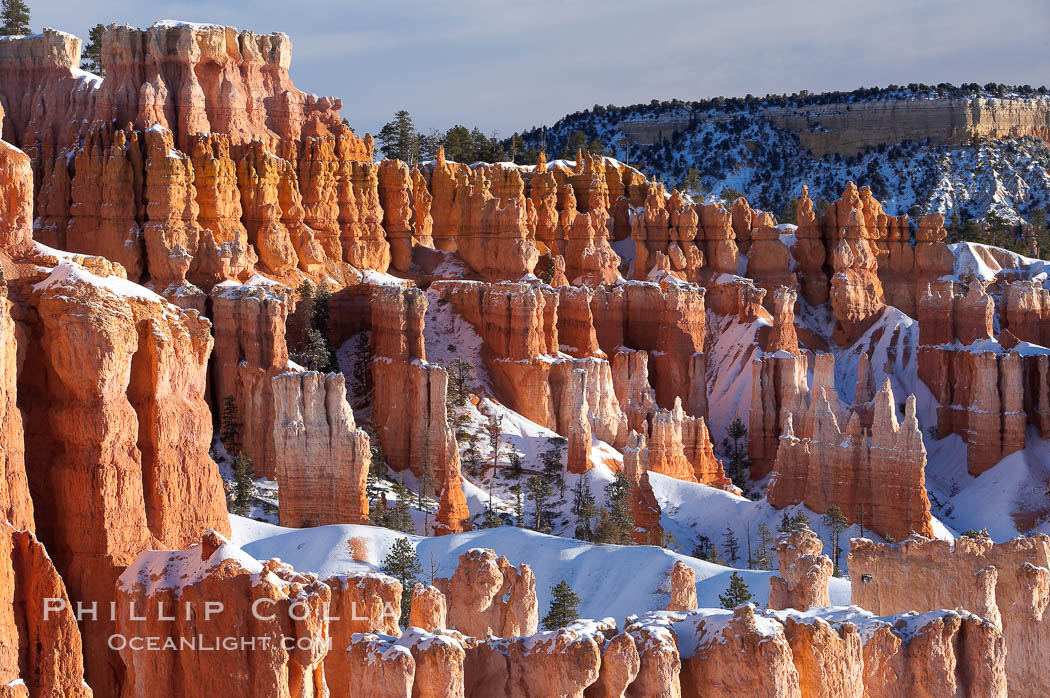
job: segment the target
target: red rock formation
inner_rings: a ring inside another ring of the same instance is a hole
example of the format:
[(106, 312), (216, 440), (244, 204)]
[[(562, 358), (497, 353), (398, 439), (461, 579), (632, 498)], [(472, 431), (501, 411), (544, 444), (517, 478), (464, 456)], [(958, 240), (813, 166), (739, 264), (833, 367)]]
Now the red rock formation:
[(927, 536), (933, 535), (929, 501), (925, 489), (926, 452), (916, 418), (914, 396), (908, 397), (904, 422), (898, 426), (894, 397), (888, 379), (876, 397), (873, 424), (870, 431), (862, 429), (858, 413), (836, 414), (837, 394), (828, 397), (826, 387), (816, 387), (807, 416), (798, 413), (801, 439), (795, 435), (793, 419), (789, 415), (785, 420), (773, 476), (767, 491), (767, 498), (776, 509), (801, 502), (820, 514), (837, 505), (850, 522), (862, 522), (865, 527), (900, 540), (914, 532)]
[[(380, 202), (378, 166), (371, 162), (353, 161), (349, 177), (352, 188), (352, 200), (356, 211), (352, 214), (347, 214), (348, 223), (341, 228), (341, 241), (345, 260), (359, 269), (370, 269), (386, 273), (391, 261), (391, 250), (384, 233), (383, 227), (384, 213)], [(349, 204), (340, 203), (341, 214), (343, 208)]]
[(623, 470), (631, 485), (631, 513), (635, 526), (631, 532), (632, 542), (642, 545), (661, 545), (664, 540), (664, 532), (660, 523), (661, 509), (649, 482), (648, 473), (649, 452), (644, 435), (631, 431), (623, 451)]
[(413, 243), (417, 245), (434, 248), (434, 243), (432, 235), (433, 225), (433, 219), (431, 212), (433, 198), (428, 189), (426, 179), (418, 165), (412, 171), (413, 189)]
[(676, 561), (672, 568), (670, 576), (670, 600), (667, 607), (667, 611), (687, 611), (696, 609), (698, 605), (696, 594), (695, 571), (680, 561)]
[(389, 464), (396, 470), (411, 468), (417, 477), (422, 476), (424, 467), (429, 468), (439, 486), (440, 503), (435, 529), (439, 533), (454, 533), (463, 530), (469, 514), (463, 493), (459, 454), (453, 434), (447, 423), (446, 407), (447, 373), (444, 368), (426, 362), (422, 331), (427, 302), (420, 289), (395, 286), (377, 286), (373, 293), (371, 303), (373, 361), (371, 365), (373, 385), (382, 386), (373, 399), (373, 418)]
[(682, 686), (680, 676), (682, 664), (675, 633), (662, 625), (648, 622), (647, 614), (642, 619), (632, 616), (627, 618), (624, 631), (634, 639), (639, 655), (639, 668), (637, 678), (628, 688), (627, 695), (631, 698), (643, 698), (647, 696), (669, 696), (675, 698), (682, 696)]
[(738, 248), (732, 223), (732, 216), (721, 204), (699, 205), (700, 229), (698, 233), (698, 238), (702, 237), (705, 242), (704, 257), (709, 268), (716, 273), (736, 274), (738, 269)]
[(124, 695), (204, 697), (220, 691), (287, 698), (326, 694), (324, 659), (328, 651), (328, 615), (331, 590), (313, 576), (301, 575), (276, 559), (261, 564), (212, 531), (205, 533), (201, 544), (187, 550), (141, 552), (117, 581), (117, 630), (120, 655), (124, 665), (122, 688)]
[(449, 626), (465, 634), (483, 638), (490, 634), (502, 637), (530, 635), (536, 632), (538, 616), (534, 574), (526, 563), (516, 568), (504, 557), (499, 557), (491, 550), (474, 548), (461, 555), (457, 569), (450, 578), (438, 578), (433, 583), (447, 597)]
[(831, 262), (835, 273), (831, 281), (831, 301), (836, 320), (835, 336), (840, 345), (846, 345), (855, 340), (869, 328), (885, 304), (881, 281), (877, 275), (877, 263), (873, 248), (869, 241), (869, 233), (861, 211), (853, 208), (841, 223), (841, 237), (831, 253)]
[(275, 418), (272, 378), (288, 370), (288, 352), (285, 340), (285, 325), (288, 313), (288, 300), (273, 287), (257, 285), (238, 285), (230, 283), (217, 285), (210, 294), (214, 321), (215, 353), (213, 368), (213, 394), (216, 405), (221, 405), (227, 397), (233, 396), (243, 426), (241, 437), (245, 452), (251, 457), (257, 476), (274, 478), (276, 474), (276, 455), (273, 428)]
[[(18, 348), (16, 325), (12, 317), (6, 284), (0, 283), (0, 369), (0, 516), (17, 529), (34, 531), (34, 507), (30, 494), (25, 465), (25, 444), (22, 412), (18, 408)], [(28, 221), (23, 221), (23, 226), (28, 227)]]
[(613, 357), (611, 364), (615, 394), (627, 419), (628, 429), (643, 432), (647, 431), (647, 420), (656, 410), (655, 392), (649, 384), (648, 377), (648, 354), (644, 351), (638, 351), (627, 349), (619, 349)]
[[(134, 124), (142, 130), (156, 122), (174, 132), (177, 145), (186, 151), (192, 133), (225, 132), (236, 146), (259, 139), (274, 153), (281, 142), (298, 142), (306, 135), (322, 135), (338, 127), (341, 100), (304, 94), (293, 86), (288, 71), (291, 58), (291, 43), (285, 34), (256, 35), (226, 26), (158, 23), (145, 30), (112, 24), (102, 37), (102, 53), (107, 75), (96, 96), (96, 118)], [(358, 148), (364, 156), (364, 144)]]
[[(354, 640), (361, 635), (375, 632), (390, 636), (400, 635), (401, 631), (398, 625), (401, 611), (402, 584), (394, 578), (374, 573), (369, 573), (362, 575), (338, 575), (325, 579), (324, 583), (331, 591), (328, 616), (331, 647), (324, 663), (324, 672), (332, 698), (350, 698), (353, 694), (351, 690), (360, 684), (355, 684)], [(376, 664), (374, 674), (382, 676), (386, 670), (383, 666)]]
[(313, 232), (314, 237), (322, 249), (327, 259), (336, 262), (342, 261), (344, 257), (341, 243), (339, 187), (337, 176), (340, 164), (337, 154), (337, 140), (332, 137), (317, 137), (304, 140), (302, 155), (298, 163), (298, 182), (301, 190), (304, 222)]
[[(195, 312), (179, 310), (151, 292), (117, 277), (98, 278), (73, 262), (64, 262), (34, 289), (32, 300), (39, 316), (34, 375), (24, 376), (24, 384), (38, 395), (27, 415), (33, 424), (32, 437), (54, 446), (31, 451), (30, 483), (42, 538), (47, 541), (75, 601), (111, 601), (115, 577), (143, 548), (186, 545), (208, 527), (229, 531), (219, 471), (208, 456), (212, 417), (204, 400), (206, 367), (212, 345), (208, 322)], [(116, 656), (105, 647), (112, 624), (103, 620), (85, 626), (85, 653), (89, 679), (101, 693), (114, 694)]]
[(798, 673), (801, 696), (838, 696), (856, 698), (864, 696), (862, 640), (856, 626), (851, 623), (831, 624), (821, 619), (808, 619), (787, 615), (783, 620), (784, 633), (791, 649), (793, 663)]
[[(257, 259), (254, 248), (249, 244), (247, 230), (241, 221), (242, 209), (237, 177), (237, 166), (231, 156), (229, 138), (223, 134), (195, 134), (192, 138), (189, 152), (193, 166), (198, 208), (198, 222), (201, 228), (201, 245), (198, 253), (196, 275), (215, 283), (231, 279), (247, 280)], [(216, 247), (214, 257), (207, 253), (207, 248), (212, 244)], [(212, 285), (205, 283), (205, 289), (210, 291)]]
[(633, 637), (625, 632), (621, 632), (605, 642), (602, 652), (598, 680), (585, 689), (584, 694), (587, 698), (621, 698), (637, 677), (640, 667), (639, 653)]
[(252, 143), (247, 148), (237, 167), (237, 177), (244, 220), (249, 242), (257, 252), (260, 263), (264, 269), (277, 276), (286, 275), (298, 265), (299, 260), (288, 230), (281, 222), (280, 189), (282, 173), (287, 176), (287, 163), (274, 155), (265, 151), (259, 143)]
[(634, 267), (634, 279), (647, 279), (658, 255), (665, 254), (668, 258), (671, 273), (684, 280), (696, 281), (700, 269), (704, 264), (704, 253), (695, 243), (698, 234), (699, 216), (694, 206), (686, 204), (681, 194), (676, 190), (668, 197), (662, 185), (654, 184), (649, 186), (640, 223), (632, 232), (635, 241), (636, 253)]
[[(722, 467), (714, 458), (713, 449), (703, 418), (688, 417), (683, 411), (680, 399), (676, 399), (674, 408), (670, 410), (657, 409), (651, 420), (649, 439), (649, 468), (655, 472), (682, 480), (697, 482), (696, 472), (710, 473), (712, 479), (717, 480)], [(692, 458), (687, 457), (687, 450)]]
[[(491, 182), (485, 171), (478, 169), (470, 170), (466, 181), (457, 181), (453, 209), (449, 215), (458, 222), (459, 228), (456, 238), (456, 248), (466, 263), (486, 280), (519, 279), (533, 271), (539, 258), (539, 252), (532, 243), (535, 214), (530, 201), (524, 196), (524, 185), (517, 170), (498, 170), (507, 178), (501, 182), (507, 193), (502, 198), (494, 196), (490, 190)], [(435, 191), (435, 202), (439, 198)]]
[(350, 687), (357, 691), (366, 691), (368, 695), (377, 698), (411, 698), (416, 666), (411, 650), (403, 645), (397, 644), (397, 637), (374, 633), (362, 633), (354, 636), (347, 650), (346, 693), (333, 693), (334, 696), (351, 696)]
[(692, 416), (703, 416), (707, 413), (706, 392), (706, 356), (703, 352), (706, 323), (703, 288), (690, 285), (639, 283), (630, 283), (624, 285), (597, 289), (592, 301), (592, 312), (599, 344), (607, 355), (612, 355), (621, 347), (648, 350), (650, 379), (659, 405), (670, 409), (676, 397), (680, 397), (685, 411)]
[(480, 643), (468, 656), (466, 695), (478, 697), (492, 695), (506, 696), (510, 698), (527, 698), (531, 696), (570, 696), (582, 698), (585, 688), (599, 679), (602, 658), (601, 647), (604, 642), (604, 633), (581, 623), (553, 631), (540, 633), (531, 637), (493, 638)]
[(564, 238), (559, 222), (559, 214), (557, 208), (557, 193), (558, 185), (552, 172), (547, 169), (545, 153), (541, 152), (531, 177), (529, 197), (537, 216), (535, 235), (537, 246), (542, 245), (540, 252), (555, 255), (564, 253)]
[(827, 255), (827, 251), (821, 238), (821, 232), (814, 210), (812, 201), (808, 196), (808, 187), (803, 186), (798, 206), (796, 240), (790, 251), (798, 264), (798, 277), (803, 295), (810, 305), (817, 306), (826, 302), (829, 297), (828, 279), (823, 269)]
[(1000, 320), (1001, 331), (1010, 331), (1017, 339), (1045, 346), (1050, 344), (1050, 292), (1043, 288), (1037, 280), (1018, 280), (1005, 285), (1003, 292), (1002, 314)]
[(447, 604), (444, 595), (434, 586), (424, 586), (417, 582), (414, 587), (410, 612), (410, 625), (431, 632), (445, 628), (447, 623)]
[[(777, 290), (774, 305), (773, 325), (766, 338), (766, 349), (752, 363), (753, 376), (749, 422), (748, 452), (751, 461), (750, 476), (753, 480), (761, 479), (771, 471), (777, 455), (779, 439), (783, 432), (786, 416), (801, 411), (809, 393), (806, 383), (806, 356), (799, 351), (793, 311), (796, 295), (795, 290), (782, 287)], [(821, 359), (819, 355), (814, 375), (815, 386), (821, 373)], [(823, 371), (830, 377), (831, 363)], [(751, 290), (746, 285), (743, 290)], [(825, 359), (832, 360), (830, 354)]]
[[(1005, 645), (1005, 672), (1010, 690), (1041, 694), (1050, 689), (1037, 659), (1046, 652), (1045, 611), (1050, 592), (1050, 575), (1046, 570), (1050, 548), (1050, 537), (1040, 535), (997, 544), (986, 538), (957, 538), (954, 544), (937, 540), (911, 539), (898, 545), (878, 544), (860, 538), (852, 543), (849, 559), (854, 602), (878, 614), (893, 613), (905, 608), (922, 612), (942, 608), (964, 608), (986, 618), (988, 625), (1001, 630)], [(973, 666), (981, 669), (986, 681), (994, 680), (996, 656), (976, 658)]]
[(147, 222), (143, 229), (149, 274), (155, 285), (184, 281), (199, 246), (200, 230), (197, 220), (198, 208), (194, 185), (194, 168), (188, 156), (174, 149), (172, 133), (157, 126), (146, 131), (146, 165), (145, 190)]
[(776, 550), (779, 575), (770, 576), (771, 587), (768, 607), (775, 610), (790, 608), (805, 611), (812, 607), (829, 606), (828, 583), (833, 571), (833, 565), (830, 558), (822, 554), (823, 541), (806, 526), (777, 537)]
[(398, 160), (384, 160), (380, 165), (378, 170), (380, 201), (383, 212), (383, 227), (390, 245), (392, 265), (399, 271), (406, 272), (411, 265), (411, 257), (413, 232), (412, 221), (412, 205), (413, 191), (411, 187), (411, 177), (408, 165)]
[(365, 490), (370, 461), (370, 448), (367, 434), (355, 425), (352, 410), (347, 402), (343, 375), (309, 371), (304, 373), (283, 373), (273, 379), (275, 421), (273, 437), (275, 445), (276, 473), (280, 489), (280, 523), (284, 526), (312, 526), (343, 523), (362, 524), (368, 522), (368, 501)]
[(1037, 375), (1039, 361), (1038, 357), (1022, 357), (1018, 352), (987, 341), (972, 344), (991, 337), (994, 302), (987, 294), (981, 281), (972, 283), (966, 296), (956, 296), (952, 282), (944, 282), (934, 289), (927, 287), (918, 304), (919, 325), (918, 374), (938, 400), (938, 437), (942, 438), (952, 433), (959, 433), (967, 443), (967, 464), (969, 472), (976, 476), (992, 467), (1004, 457), (1023, 448), (1027, 406), (1036, 422), (1040, 413), (1038, 394), (1032, 394), (1024, 374)]
[(123, 266), (131, 280), (138, 281), (145, 270), (145, 250), (142, 227), (145, 211), (143, 178), (144, 168), (142, 145), (139, 132), (100, 128), (88, 132), (85, 142), (76, 152), (73, 163), (75, 173), (70, 183), (69, 217), (64, 239), (54, 241), (73, 251), (101, 255)]
[(589, 213), (577, 215), (567, 236), (564, 252), (566, 267), (564, 274), (573, 283), (592, 287), (605, 283), (613, 283), (620, 278), (618, 267), (621, 260), (608, 243), (606, 221), (603, 211), (593, 211)]
[(564, 285), (558, 288), (557, 317), (557, 327), (559, 347), (551, 347), (552, 352), (559, 348), (577, 358), (593, 357), (606, 358), (598, 343), (591, 311), (591, 299), (594, 293), (586, 287)]
[(780, 231), (776, 226), (775, 218), (771, 214), (762, 212), (755, 214), (752, 223), (752, 241), (747, 254), (747, 276), (753, 279), (756, 285), (767, 290), (766, 300), (773, 300), (773, 291), (781, 287), (788, 287), (797, 291), (798, 282), (795, 276), (790, 270), (790, 255), (787, 247), (780, 239)]
[(92, 692), (84, 680), (81, 638), (73, 608), (63, 582), (44, 547), (29, 530), (15, 530), (9, 523), (0, 523), (0, 601), (0, 687), (0, 694), (7, 696), (67, 696), (71, 698), (91, 698)]
[(682, 682), (685, 695), (735, 696), (739, 695), (800, 696), (798, 672), (792, 662), (792, 652), (782, 627), (767, 622), (760, 625), (753, 605), (745, 604), (735, 609), (727, 620), (717, 616), (711, 621), (700, 619), (696, 626), (700, 638), (692, 657), (682, 657)]
[(566, 416), (568, 423), (567, 433), (568, 439), (566, 468), (569, 473), (582, 474), (588, 471), (593, 465), (591, 458), (592, 434), (588, 417), (587, 386), (587, 372), (582, 369), (573, 369), (568, 381), (568, 387), (564, 390), (560, 413)]

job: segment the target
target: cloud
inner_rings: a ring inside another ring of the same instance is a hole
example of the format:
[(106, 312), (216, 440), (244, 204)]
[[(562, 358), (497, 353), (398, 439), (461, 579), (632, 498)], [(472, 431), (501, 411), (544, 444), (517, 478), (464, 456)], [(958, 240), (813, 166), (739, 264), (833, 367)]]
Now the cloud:
[(33, 27), (52, 26), (84, 36), (94, 23), (122, 22), (145, 27), (161, 17), (222, 23), (259, 31), (285, 31), (295, 44), (291, 75), (301, 90), (342, 97), (345, 115), (358, 130), (376, 131), (399, 108), (409, 109), (420, 128), (446, 128), (455, 122), (508, 134), (596, 104), (628, 104), (661, 99), (829, 90), (912, 82), (990, 82), (1042, 84), (1050, 72), (1050, 54), (1044, 48), (1050, 23), (1050, 4), (1042, 0), (1014, 0), (991, 7), (983, 0), (884, 0), (879, 3), (846, 3), (839, 0), (740, 0), (716, 3), (705, 0), (534, 0), (528, 3), (493, 0), (401, 1), (396, 3), (275, 0), (216, 2), (203, 0), (62, 2), (33, 3)]

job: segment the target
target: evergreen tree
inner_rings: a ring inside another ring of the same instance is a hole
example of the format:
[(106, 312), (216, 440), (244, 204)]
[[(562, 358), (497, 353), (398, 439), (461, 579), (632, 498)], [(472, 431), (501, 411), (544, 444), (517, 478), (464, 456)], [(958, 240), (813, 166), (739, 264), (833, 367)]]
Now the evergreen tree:
[(401, 617), (399, 622), (402, 627), (408, 626), (414, 584), (422, 579), (423, 569), (415, 550), (408, 538), (398, 538), (394, 543), (390, 551), (382, 561), (380, 571), (397, 579), (401, 582), (403, 588), (401, 600)]
[(394, 505), (390, 508), (384, 525), (388, 528), (402, 532), (414, 534), (416, 532), (415, 525), (412, 519), (410, 509), (410, 492), (403, 484), (400, 479), (394, 486), (394, 491), (397, 497)]
[(543, 520), (543, 509), (546, 502), (553, 494), (551, 486), (549, 482), (545, 477), (537, 475), (529, 478), (526, 482), (526, 491), (528, 498), (534, 502), (535, 511), (534, 526), (534, 530), (543, 532), (545, 527)]
[(719, 601), (722, 608), (732, 610), (745, 603), (749, 602), (753, 597), (742, 576), (736, 572), (732, 572), (730, 579), (730, 583), (725, 593), (719, 595)]
[(242, 450), (240, 432), (242, 425), (239, 419), (239, 412), (233, 396), (227, 396), (224, 401), (221, 415), (220, 434), (220, 439), (227, 453), (232, 457), (236, 457)]
[(89, 30), (89, 39), (82, 51), (82, 57), (80, 67), (84, 70), (91, 72), (103, 77), (105, 74), (101, 58), (101, 46), (102, 38), (105, 28), (102, 24), (97, 24)]
[(549, 631), (564, 627), (578, 620), (578, 610), (580, 599), (567, 582), (563, 580), (552, 588), (552, 598), (549, 610), (542, 620), (542, 626)]
[(301, 351), (295, 354), (296, 360), (310, 370), (324, 372), (335, 372), (339, 371), (334, 348), (329, 339), (328, 325), (330, 314), (329, 302), (331, 297), (326, 285), (322, 284), (320, 288), (316, 288), (310, 281), (306, 280), (297, 289), (299, 297), (298, 306), (302, 315), (304, 344)]
[(234, 460), (234, 497), (231, 508), (232, 513), (242, 516), (249, 516), (251, 509), (251, 503), (254, 484), (254, 468), (251, 458), (241, 450)]
[(723, 535), (723, 544), (731, 563), (737, 560), (739, 552), (739, 543), (732, 529), (728, 525)]
[(30, 27), (30, 8), (24, 0), (3, 0), (0, 4), (0, 35), (27, 35), (32, 33)]
[(377, 139), (382, 143), (381, 152), (388, 158), (401, 160), (411, 165), (417, 163), (419, 159), (419, 137), (415, 130), (412, 119), (408, 111), (400, 110), (395, 113), (393, 120), (384, 125), (377, 135)]
[(718, 564), (724, 564), (724, 562), (720, 557), (717, 548), (707, 536), (699, 536), (697, 545), (694, 549), (692, 555), (693, 557)]
[(747, 449), (747, 427), (738, 416), (730, 424), (727, 429), (727, 435), (723, 442), (723, 448), (727, 461), (726, 473), (734, 485), (738, 487), (746, 494), (748, 490), (748, 477), (747, 470), (750, 466), (750, 462)]
[(756, 556), (756, 562), (758, 569), (767, 570), (771, 570), (774, 568), (775, 556), (775, 539), (769, 527), (764, 524), (760, 524), (758, 528), (759, 542), (759, 550)]
[(378, 479), (386, 478), (389, 468), (382, 445), (378, 437), (374, 433), (370, 433), (370, 449), (371, 453), (370, 472)]
[(555, 486), (556, 484), (564, 497), (566, 484), (563, 472), (562, 459), (563, 452), (562, 447), (565, 442), (563, 437), (548, 438), (549, 448), (540, 454), (540, 459), (543, 466), (543, 472)]
[(576, 525), (574, 535), (576, 539), (587, 541), (593, 540), (594, 535), (592, 530), (591, 519), (598, 513), (594, 498), (590, 491), (589, 485), (584, 478), (579, 477), (573, 491), (573, 497), (572, 512), (576, 519)]
[(334, 361), (334, 357), (327, 339), (318, 329), (310, 328), (306, 330), (306, 345), (301, 357), (306, 368), (312, 371), (331, 372)]
[(444, 139), (445, 157), (449, 160), (469, 164), (477, 159), (473, 150), (474, 146), (470, 132), (467, 128), (461, 125), (455, 125), (446, 132)]
[(622, 471), (617, 472), (613, 481), (606, 485), (604, 489), (607, 507), (599, 510), (599, 520), (595, 535), (595, 541), (603, 543), (611, 543), (623, 545), (631, 544), (631, 532), (634, 528), (635, 523), (630, 512), (630, 503), (629, 498), (631, 487), (630, 481)]
[(791, 528), (788, 530), (795, 530), (801, 528), (811, 528), (810, 521), (803, 511), (798, 511), (795, 516), (791, 520)]
[(833, 548), (834, 576), (839, 576), (840, 572), (839, 567), (839, 560), (840, 550), (839, 537), (848, 525), (848, 521), (841, 511), (838, 506), (831, 506), (822, 518), (822, 523), (830, 529), (833, 541)]
[(502, 526), (503, 522), (500, 516), (495, 511), (490, 508), (486, 508), (482, 515), (482, 519), (479, 528), (484, 529), (496, 528)]
[(515, 508), (514, 512), (515, 516), (515, 525), (518, 527), (525, 527), (524, 516), (524, 510), (523, 503), (524, 489), (521, 484), (515, 484), (509, 488), (511, 493), (515, 495)]

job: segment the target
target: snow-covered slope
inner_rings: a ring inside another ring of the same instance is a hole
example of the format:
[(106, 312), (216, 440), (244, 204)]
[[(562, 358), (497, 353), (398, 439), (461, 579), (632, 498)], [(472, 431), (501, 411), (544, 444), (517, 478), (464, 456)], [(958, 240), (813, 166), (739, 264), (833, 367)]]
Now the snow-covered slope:
[[(991, 210), (1012, 221), (1035, 206), (1045, 207), (1050, 201), (1050, 147), (1029, 136), (941, 146), (926, 140), (910, 140), (875, 147), (855, 156), (828, 155), (816, 158), (800, 143), (798, 135), (774, 124), (770, 116), (786, 106), (803, 105), (824, 98), (859, 104), (872, 99), (912, 100), (942, 97), (904, 89), (867, 95), (770, 96), (749, 101), (719, 99), (688, 103), (678, 100), (625, 107), (598, 107), (568, 115), (549, 127), (523, 133), (526, 144), (559, 156), (569, 147), (574, 131), (584, 134), (588, 142), (601, 141), (613, 155), (699, 198), (719, 198), (727, 188), (744, 193), (756, 207), (779, 213), (805, 183), (814, 202), (836, 200), (846, 180), (869, 185), (889, 214), (905, 214), (915, 204), (924, 212), (958, 213), (961, 220), (981, 218)], [(624, 131), (634, 124), (665, 124), (664, 140), (648, 145), (633, 144)]]
[[(732, 569), (651, 546), (596, 545), (513, 527), (502, 527), (434, 538), (407, 536), (414, 545), (426, 576), (451, 576), (458, 563), (458, 557), (471, 548), (491, 548), (515, 564), (528, 563), (536, 576), (540, 615), (545, 614), (551, 600), (550, 588), (562, 580), (568, 581), (580, 598), (580, 617), (592, 618), (611, 616), (620, 621), (630, 614), (665, 609), (669, 599), (668, 575), (675, 561), (679, 559), (696, 571), (698, 600), (701, 606), (718, 607), (718, 595), (726, 591)], [(233, 541), (258, 560), (276, 557), (293, 565), (297, 571), (317, 573), (323, 578), (334, 574), (378, 570), (394, 541), (406, 535), (379, 527), (345, 525), (300, 529), (288, 529), (232, 516)], [(769, 592), (769, 572), (738, 569), (758, 603), (765, 605)], [(355, 536), (369, 540), (368, 563), (353, 562), (347, 542)], [(850, 595), (849, 582), (833, 578), (830, 590), (833, 605), (849, 604)]]

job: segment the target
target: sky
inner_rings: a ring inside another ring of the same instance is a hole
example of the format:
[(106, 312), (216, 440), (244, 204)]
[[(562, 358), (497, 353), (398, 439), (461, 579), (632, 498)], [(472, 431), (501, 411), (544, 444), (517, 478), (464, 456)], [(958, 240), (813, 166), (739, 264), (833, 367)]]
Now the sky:
[(90, 26), (117, 22), (145, 27), (162, 18), (217, 23), (260, 32), (284, 31), (293, 40), (292, 79), (302, 91), (342, 98), (344, 115), (358, 132), (376, 132), (400, 108), (409, 110), (419, 130), (444, 129), (457, 123), (505, 136), (536, 125), (551, 124), (564, 115), (599, 104), (623, 105), (657, 100), (840, 90), (916, 82), (1050, 84), (1050, 0), (878, 0), (863, 2), (836, 0), (523, 0), (377, 0), (370, 2), (327, 0), (185, 0), (173, 2), (162, 0), (29, 0), (34, 32), (48, 26), (85, 37)]

